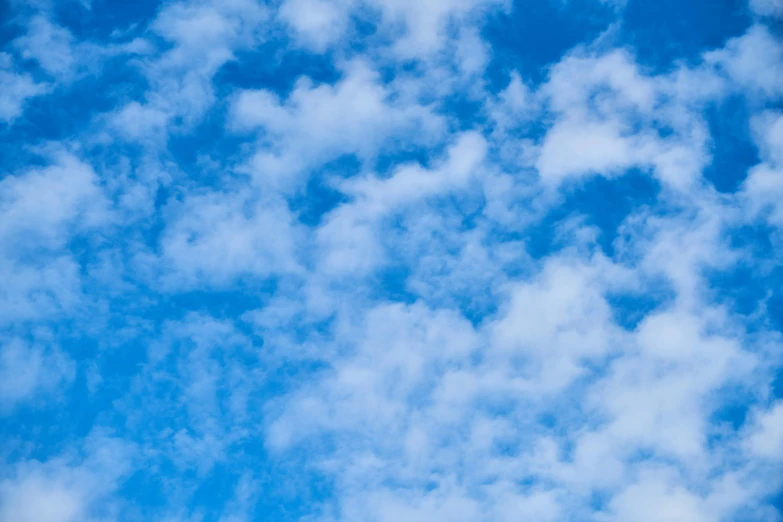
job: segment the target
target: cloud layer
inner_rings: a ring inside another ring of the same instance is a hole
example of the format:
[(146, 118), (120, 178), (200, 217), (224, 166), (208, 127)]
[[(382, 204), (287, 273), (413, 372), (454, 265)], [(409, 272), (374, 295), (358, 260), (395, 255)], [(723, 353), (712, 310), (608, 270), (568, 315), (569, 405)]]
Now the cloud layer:
[(778, 30), (783, 11), (774, 0), (752, 0), (724, 20), (699, 17), (700, 7), (673, 5), (651, 17), (642, 2), (445, 0), (427, 2), (404, 0), (184, 0), (128, 4), (41, 0), (7, 3), (0, 57), (0, 399), (0, 522), (89, 522), (400, 521), (772, 522), (783, 519), (783, 293), (783, 152), (783, 43)]

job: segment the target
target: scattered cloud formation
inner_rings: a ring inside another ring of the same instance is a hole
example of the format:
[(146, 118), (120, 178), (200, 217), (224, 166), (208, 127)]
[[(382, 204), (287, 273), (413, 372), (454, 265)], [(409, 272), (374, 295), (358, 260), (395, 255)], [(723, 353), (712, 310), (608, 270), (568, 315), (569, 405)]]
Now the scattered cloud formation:
[(726, 19), (700, 17), (700, 6), (673, 5), (652, 15), (640, 1), (360, 0), (187, 0), (131, 3), (9, 1), (0, 62), (0, 522), (78, 522), (422, 521), (773, 522), (783, 518), (783, 272), (776, 261), (783, 253), (783, 52), (778, 1), (751, 0)]

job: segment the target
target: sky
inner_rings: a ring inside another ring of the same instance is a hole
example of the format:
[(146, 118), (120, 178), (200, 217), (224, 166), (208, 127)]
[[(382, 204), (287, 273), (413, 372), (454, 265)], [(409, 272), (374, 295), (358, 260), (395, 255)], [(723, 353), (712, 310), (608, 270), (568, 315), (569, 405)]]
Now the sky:
[(779, 0), (144, 0), (0, 0), (0, 522), (771, 522), (783, 520), (783, 194), (783, 3)]

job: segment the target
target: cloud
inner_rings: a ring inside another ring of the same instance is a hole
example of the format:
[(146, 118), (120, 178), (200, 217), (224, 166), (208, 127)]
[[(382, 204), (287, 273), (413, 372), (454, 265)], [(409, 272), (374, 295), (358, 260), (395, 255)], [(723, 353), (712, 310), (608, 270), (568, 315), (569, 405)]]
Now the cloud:
[(769, 222), (779, 227), (783, 225), (783, 208), (778, 197), (783, 189), (783, 158), (777, 145), (783, 137), (783, 114), (771, 111), (767, 111), (757, 116), (755, 123), (756, 143), (763, 161), (751, 169), (743, 185), (743, 194), (751, 216), (766, 215)]
[(66, 80), (70, 80), (78, 65), (75, 54), (73, 36), (67, 29), (55, 25), (43, 16), (36, 16), (29, 21), (28, 33), (16, 40), (16, 45), (20, 49), (22, 58), (37, 61), (44, 71), (55, 78)]
[(178, 209), (179, 211), (164, 231), (161, 240), (165, 277), (174, 285), (198, 286), (209, 283), (220, 286), (244, 275), (267, 277), (279, 274), (294, 273), (299, 270), (298, 252), (298, 227), (284, 202), (275, 198), (260, 198), (244, 193), (234, 194), (210, 193), (190, 196)]
[(429, 198), (444, 194), (467, 185), (471, 177), (477, 175), (486, 151), (486, 143), (482, 137), (473, 133), (464, 133), (449, 147), (445, 161), (430, 172), (414, 164), (400, 167), (391, 177), (383, 179), (371, 177), (353, 180), (344, 184), (343, 190), (353, 198), (353, 203), (344, 205), (327, 215), (317, 234), (317, 239), (323, 256), (319, 265), (320, 270), (333, 274), (361, 272), (375, 268), (383, 256), (382, 247), (376, 240), (378, 226), (384, 218), (408, 206)]
[(143, 102), (136, 99), (117, 109), (108, 117), (112, 127), (125, 139), (142, 142), (154, 148), (166, 143), (169, 131), (181, 128), (187, 129), (198, 123), (215, 101), (212, 79), (219, 69), (234, 58), (235, 51), (249, 48), (262, 39), (261, 29), (268, 16), (266, 8), (253, 0), (234, 0), (227, 2), (173, 2), (161, 9), (150, 25), (150, 31), (158, 37), (166, 50), (142, 62), (142, 69), (149, 83)]
[(146, 41), (138, 39), (122, 43), (112, 43), (104, 45), (94, 42), (77, 40), (69, 29), (52, 21), (45, 10), (34, 15), (24, 22), (27, 31), (13, 41), (11, 46), (16, 49), (23, 60), (35, 61), (43, 72), (59, 84), (66, 86), (85, 76), (99, 73), (105, 61), (115, 56), (145, 54), (151, 51)]
[(0, 351), (0, 374), (2, 381), (0, 388), (0, 410), (7, 414), (18, 404), (29, 401), (39, 396), (53, 395), (60, 391), (61, 387), (73, 379), (74, 370), (72, 361), (55, 346), (48, 349), (38, 343), (32, 346), (18, 338), (13, 338), (4, 342)]
[[(307, 78), (300, 78), (293, 90), (284, 101), (272, 92), (261, 90), (240, 92), (231, 109), (231, 127), (237, 131), (258, 130), (262, 136), (259, 149), (250, 160), (247, 169), (262, 182), (283, 188), (296, 185), (302, 171), (317, 167), (344, 155), (353, 154), (364, 160), (371, 160), (390, 145), (410, 141), (412, 146), (421, 143), (436, 142), (444, 130), (442, 118), (435, 114), (432, 109), (406, 97), (395, 85), (383, 85), (379, 74), (362, 61), (346, 64), (343, 78), (335, 85), (315, 85)], [(422, 131), (411, 134), (414, 129)]]
[(117, 489), (119, 479), (128, 474), (131, 469), (133, 447), (118, 440), (96, 433), (86, 440), (83, 456), (68, 455), (43, 462), (32, 460), (17, 463), (13, 468), (8, 468), (0, 481), (0, 520), (13, 520), (21, 522), (71, 522), (108, 514), (111, 506), (107, 497)]
[(492, 326), (492, 340), (497, 349), (528, 360), (533, 367), (531, 374), (536, 375), (529, 384), (529, 393), (547, 393), (567, 386), (584, 372), (583, 361), (599, 360), (623, 341), (622, 332), (613, 322), (611, 309), (602, 294), (600, 283), (589, 273), (596, 269), (588, 266), (569, 266), (568, 261), (554, 260), (545, 266), (544, 271), (536, 280), (509, 288), (509, 303), (506, 311)]
[(503, 7), (504, 2), (497, 0), (447, 0), (423, 4), (407, 0), (345, 0), (329, 3), (311, 0), (286, 0), (280, 8), (280, 16), (293, 30), (300, 43), (323, 52), (328, 46), (337, 44), (349, 31), (354, 19), (365, 19), (375, 26), (376, 33), (382, 40), (391, 41), (390, 50), (393, 56), (402, 60), (417, 59), (428, 60), (445, 50), (447, 43), (452, 41), (450, 29), (454, 27), (467, 27), (487, 11)]
[(4, 217), (0, 232), (0, 240), (9, 247), (26, 248), (56, 247), (62, 245), (73, 231), (86, 230), (104, 225), (110, 220), (108, 204), (99, 185), (97, 176), (90, 166), (82, 162), (73, 154), (63, 151), (54, 151), (51, 165), (43, 168), (35, 168), (4, 178), (0, 184), (0, 204)]
[(67, 151), (56, 149), (47, 153), (50, 162), (45, 166), (31, 168), (5, 177), (0, 183), (0, 208), (3, 218), (0, 228), (0, 264), (8, 276), (0, 284), (0, 301), (4, 323), (62, 313), (69, 309), (74, 310), (81, 298), (79, 267), (66, 247), (74, 239), (112, 224), (112, 216), (107, 199), (92, 168)]
[(12, 57), (6, 53), (0, 53), (0, 82), (2, 93), (0, 97), (0, 118), (7, 124), (11, 124), (17, 118), (23, 114), (25, 106), (28, 100), (45, 93), (48, 88), (45, 84), (35, 82), (29, 74), (14, 71)]
[(314, 50), (323, 52), (332, 44), (339, 40), (346, 30), (346, 25), (348, 21), (348, 15), (345, 11), (348, 7), (338, 2), (328, 2), (321, 0), (286, 0), (281, 6), (278, 14), (284, 22), (292, 28), (301, 44)]
[(744, 35), (731, 39), (724, 48), (707, 54), (705, 58), (710, 63), (717, 65), (732, 79), (734, 85), (747, 91), (750, 96), (764, 96), (770, 98), (779, 97), (783, 91), (778, 79), (783, 71), (783, 46), (779, 40), (775, 38), (764, 25), (753, 25)]
[(756, 420), (756, 424), (748, 440), (748, 445), (751, 452), (766, 459), (775, 460), (780, 460), (783, 453), (783, 448), (781, 448), (781, 440), (783, 440), (783, 405), (779, 402), (772, 406), (769, 410), (760, 414)]
[[(578, 55), (568, 56), (552, 68), (549, 80), (540, 91), (557, 117), (541, 142), (535, 165), (545, 183), (556, 186), (569, 180), (594, 175), (614, 177), (635, 168), (648, 170), (663, 184), (676, 190), (688, 190), (697, 181), (701, 171), (708, 162), (707, 134), (698, 112), (692, 111), (691, 92), (677, 92), (677, 75), (652, 77), (643, 75), (631, 56), (623, 51), (613, 51), (603, 55)], [(713, 92), (707, 91), (702, 96), (710, 96)]]
[(751, 0), (750, 5), (753, 11), (761, 15), (774, 16), (783, 16), (783, 6), (774, 0)]
[(641, 522), (654, 520), (669, 521), (679, 520), (684, 517), (689, 520), (700, 521), (711, 520), (714, 515), (708, 511), (705, 500), (696, 495), (679, 485), (676, 477), (667, 477), (665, 473), (658, 473), (652, 472), (638, 482), (628, 487), (610, 502), (610, 514), (602, 518), (606, 520), (637, 520)]
[[(64, 5), (43, 1), (8, 4), (17, 28), (0, 63), (0, 118), (4, 120), (0, 188), (0, 434), (10, 442), (0, 453), (0, 521), (53, 522), (140, 520), (239, 522), (257, 519), (326, 521), (475, 520), (605, 521), (779, 519), (781, 431), (779, 285), (781, 190), (780, 37), (770, 24), (774, 9), (754, 0), (752, 20), (729, 27), (700, 19), (690, 41), (647, 41), (660, 19), (639, 19), (633, 7), (572, 2), (557, 6), (478, 0), (280, 0), (181, 0), (127, 9), (96, 2), (75, 21)], [(530, 27), (518, 35), (500, 31), (523, 20)], [(736, 191), (718, 182), (736, 179)]]

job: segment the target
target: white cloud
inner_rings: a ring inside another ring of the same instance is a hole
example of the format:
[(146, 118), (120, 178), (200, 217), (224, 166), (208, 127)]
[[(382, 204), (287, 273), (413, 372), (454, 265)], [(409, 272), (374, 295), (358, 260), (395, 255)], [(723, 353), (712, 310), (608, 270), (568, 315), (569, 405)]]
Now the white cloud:
[(341, 38), (347, 29), (348, 13), (345, 12), (348, 6), (340, 2), (331, 2), (323, 0), (286, 0), (279, 9), (278, 16), (292, 28), (303, 45), (322, 52)]
[(17, 49), (23, 59), (37, 62), (41, 69), (59, 84), (67, 85), (84, 76), (98, 73), (104, 62), (111, 57), (125, 55), (146, 55), (151, 49), (146, 41), (138, 39), (123, 43), (114, 43), (104, 44), (87, 41), (80, 41), (66, 28), (57, 24), (44, 11), (33, 16), (25, 23), (27, 31), (12, 42), (12, 46)]
[(234, 497), (228, 508), (227, 512), (221, 516), (220, 522), (246, 522), (254, 519), (252, 514), (255, 503), (259, 494), (259, 484), (254, 480), (250, 474), (245, 474), (239, 480), (234, 491)]
[(494, 347), (516, 357), (527, 358), (532, 367), (524, 372), (535, 376), (530, 383), (528, 393), (545, 393), (562, 389), (583, 373), (582, 362), (592, 360), (598, 360), (623, 342), (623, 337), (618, 327), (613, 324), (611, 309), (602, 294), (601, 284), (590, 272), (596, 269), (586, 266), (571, 266), (565, 261), (553, 260), (534, 281), (513, 285), (509, 290), (509, 306), (492, 328)]
[(19, 522), (74, 522), (85, 520), (101, 519), (106, 515), (111, 499), (110, 495), (115, 492), (119, 482), (132, 468), (133, 447), (116, 439), (109, 438), (97, 432), (84, 441), (84, 457), (68, 455), (43, 462), (32, 460), (19, 462), (15, 466), (6, 468), (0, 479), (0, 520)]
[(704, 500), (680, 485), (676, 477), (667, 477), (665, 473), (657, 473), (653, 472), (643, 477), (640, 482), (630, 485), (626, 488), (621, 493), (611, 500), (609, 508), (610, 514), (601, 519), (609, 521), (624, 521), (631, 520), (641, 522), (673, 522), (683, 520), (690, 520), (696, 522), (706, 522), (715, 519), (705, 506)]
[(298, 249), (302, 247), (298, 227), (285, 202), (281, 199), (260, 197), (247, 193), (216, 193), (192, 194), (184, 202), (169, 209), (172, 217), (163, 233), (160, 243), (162, 254), (164, 280), (175, 287), (209, 284), (224, 285), (243, 275), (265, 277), (277, 274), (294, 273), (299, 270)]
[(0, 258), (0, 270), (6, 276), (0, 286), (0, 324), (10, 324), (16, 321), (22, 321), (52, 318), (77, 311), (82, 302), (82, 293), (79, 267), (69, 255), (62, 255), (35, 263), (26, 263), (14, 260)]
[[(134, 375), (128, 391), (114, 404), (125, 418), (130, 431), (140, 435), (152, 479), (163, 481), (173, 501), (166, 508), (184, 507), (179, 504), (193, 500), (195, 491), (186, 479), (167, 483), (165, 474), (161, 475), (158, 467), (172, 467), (182, 474), (196, 473), (199, 480), (206, 478), (218, 463), (227, 464), (236, 453), (231, 450), (235, 445), (258, 436), (259, 410), (254, 398), (266, 377), (257, 363), (263, 355), (250, 339), (237, 330), (231, 320), (220, 320), (205, 314), (189, 313), (180, 320), (165, 320), (155, 338), (149, 342), (143, 370)], [(236, 511), (244, 509), (240, 498)]]
[(81, 64), (76, 63), (78, 59), (73, 48), (75, 44), (72, 34), (66, 29), (56, 25), (43, 16), (39, 15), (34, 17), (29, 21), (27, 33), (16, 40), (15, 44), (20, 50), (21, 56), (25, 59), (37, 61), (43, 70), (55, 78), (67, 81), (71, 79), (76, 70)]
[(215, 95), (211, 80), (221, 67), (234, 58), (235, 51), (251, 48), (263, 38), (261, 30), (268, 18), (267, 8), (254, 0), (232, 0), (216, 2), (174, 2), (163, 7), (150, 25), (150, 30), (162, 39), (168, 49), (142, 63), (142, 68), (150, 84), (143, 101), (132, 101), (108, 115), (110, 124), (125, 139), (141, 142), (154, 149), (165, 145), (168, 132), (174, 129), (188, 129), (198, 122), (215, 102)]
[[(0, 522), (69, 522), (144, 517), (198, 521), (198, 490), (220, 471), (235, 493), (216, 517), (226, 522), (250, 521), (263, 486), (245, 471), (258, 463), (254, 445), (264, 440), (269, 474), (292, 463), (297, 482), (313, 470), (334, 495), (307, 509), (316, 520), (492, 520), (717, 521), (768, 503), (780, 454), (781, 408), (756, 377), (777, 363), (764, 356), (780, 347), (764, 317), (739, 315), (710, 284), (713, 274), (731, 271), (743, 253), (731, 246), (734, 228), (762, 216), (780, 224), (781, 115), (761, 108), (779, 95), (780, 46), (776, 35), (758, 24), (697, 64), (658, 74), (639, 66), (629, 51), (608, 49), (608, 40), (567, 53), (539, 86), (517, 72), (498, 94), (483, 75), (497, 57), (480, 31), (485, 13), (504, 4), (490, 0), (344, 0), (287, 0), (272, 6), (249, 0), (201, 1), (162, 4), (145, 33), (161, 50), (127, 64), (144, 74), (143, 94), (92, 120), (83, 148), (98, 155), (89, 163), (51, 146), (46, 165), (13, 172), (0, 181), (0, 320), (13, 330), (0, 349), (0, 405), (8, 411), (43, 398), (51, 402), (74, 377), (76, 358), (42, 334), (44, 320), (75, 319), (62, 326), (99, 345), (99, 354), (85, 365), (92, 402), (111, 390), (116, 415), (99, 415), (123, 436), (143, 441), (146, 476), (160, 481), (167, 504), (159, 514), (124, 505), (119, 485), (132, 467), (125, 444), (104, 439), (42, 463), (15, 456), (0, 474)], [(732, 94), (746, 97), (761, 158), (738, 195), (717, 194), (702, 177), (711, 142), (703, 108)], [(91, 70), (86, 58), (150, 51), (142, 39), (111, 47), (84, 42), (42, 14), (14, 47), (63, 86)], [(212, 85), (223, 66), (248, 51), (257, 59), (263, 42), (278, 55), (258, 59), (288, 60), (290, 51), (332, 63), (340, 78), (329, 84), (301, 76), (288, 92)], [(615, 178), (637, 168), (659, 181), (661, 193), (617, 217), (618, 233), (563, 205), (568, 190), (594, 176)], [(228, 109), (226, 126), (209, 124), (237, 151), (177, 166), (182, 153), (170, 136), (202, 137), (198, 123), (224, 100)], [(315, 180), (340, 194), (314, 225), (305, 224), (295, 205)], [(8, 122), (19, 116), (38, 85), (9, 64), (5, 111)], [(737, 430), (716, 419), (736, 389), (772, 404), (753, 404), (747, 425)], [(115, 380), (104, 348), (127, 350), (145, 360)], [(280, 22), (287, 26), (300, 48), (280, 49)], [(353, 50), (350, 43), (367, 22), (374, 32)], [(358, 167), (339, 171), (345, 157), (358, 158)], [(158, 202), (158, 186), (167, 185), (168, 202)]]
[(754, 122), (756, 143), (763, 161), (752, 168), (743, 184), (742, 194), (751, 217), (765, 215), (769, 222), (783, 229), (783, 205), (780, 200), (783, 195), (783, 154), (779, 145), (783, 140), (783, 114), (771, 111), (767, 111), (757, 116)]
[(783, 95), (783, 83), (780, 79), (783, 75), (783, 44), (779, 39), (774, 37), (764, 25), (753, 25), (744, 35), (729, 40), (724, 48), (705, 54), (705, 60), (710, 64), (714, 64), (727, 74), (732, 81), (732, 87), (745, 90), (751, 96), (762, 96), (773, 98)]
[(79, 268), (70, 253), (62, 250), (74, 238), (106, 227), (112, 223), (112, 216), (107, 199), (92, 168), (70, 153), (62, 150), (53, 150), (48, 156), (49, 164), (43, 167), (31, 168), (5, 177), (0, 183), (0, 242), (0, 265), (7, 276), (0, 283), (0, 306), (3, 322), (39, 318), (69, 310), (74, 313), (81, 298), (81, 285)]
[(261, 134), (261, 146), (247, 167), (261, 182), (284, 188), (298, 185), (302, 172), (347, 154), (352, 154), (369, 161), (388, 145), (402, 143), (421, 144), (436, 142), (444, 131), (442, 119), (429, 108), (405, 97), (393, 85), (383, 85), (379, 74), (364, 62), (351, 62), (345, 66), (343, 78), (335, 85), (313, 85), (308, 78), (301, 78), (285, 100), (281, 101), (276, 94), (263, 90), (241, 92), (232, 106), (231, 126), (238, 131), (258, 129)]
[(0, 349), (0, 412), (5, 413), (12, 412), (15, 406), (21, 403), (28, 402), (40, 396), (51, 396), (59, 392), (63, 385), (68, 384), (74, 375), (74, 366), (72, 361), (55, 346), (51, 346), (47, 349), (41, 343), (29, 344), (18, 338), (12, 338), (2, 342)]
[(6, 499), (4, 503), (2, 519), (23, 522), (67, 522), (78, 519), (82, 513), (82, 500), (77, 494), (68, 490), (66, 485), (33, 476), (28, 478), (14, 488), (6, 486)]
[(392, 56), (402, 60), (419, 59), (428, 60), (447, 50), (447, 45), (452, 39), (448, 31), (454, 27), (475, 27), (486, 11), (492, 8), (502, 8), (506, 3), (502, 0), (441, 0), (434, 2), (418, 2), (410, 0), (343, 0), (329, 3), (313, 0), (286, 0), (281, 7), (280, 14), (284, 21), (293, 29), (301, 44), (321, 51), (343, 40), (347, 42), (352, 19), (366, 19), (376, 24), (377, 35), (383, 40), (388, 40)]
[(420, 305), (406, 307), (396, 304), (377, 306), (355, 325), (346, 324), (342, 336), (355, 340), (352, 347), (353, 356), (338, 362), (323, 382), (315, 382), (298, 396), (292, 397), (291, 408), (270, 428), (269, 443), (276, 448), (284, 448), (309, 435), (317, 435), (319, 430), (335, 431), (356, 438), (356, 448), (347, 450), (361, 454), (370, 445), (380, 444), (378, 451), (388, 452), (405, 443), (410, 408), (426, 398), (432, 390), (432, 379), (451, 366), (457, 369), (466, 356), (476, 349), (478, 340), (470, 325), (456, 314), (444, 311), (434, 312)]
[(111, 121), (111, 125), (125, 138), (134, 141), (144, 141), (146, 140), (157, 141), (166, 136), (166, 132), (170, 117), (166, 112), (160, 109), (140, 104), (134, 101), (127, 104), (114, 115)]
[(327, 215), (318, 230), (317, 237), (321, 253), (318, 270), (332, 274), (361, 274), (378, 266), (384, 257), (382, 247), (379, 241), (379, 224), (385, 217), (418, 202), (465, 187), (471, 178), (480, 174), (481, 164), (486, 153), (486, 142), (479, 134), (468, 132), (458, 136), (447, 152), (447, 157), (432, 169), (426, 169), (416, 164), (402, 165), (388, 178), (383, 179), (372, 176), (349, 180), (342, 185), (341, 189), (353, 198), (352, 203), (342, 205)]
[(783, 4), (777, 0), (750, 0), (750, 5), (753, 11), (760, 15), (775, 16), (783, 16)]
[(367, 3), (381, 12), (383, 21), (392, 32), (395, 24), (402, 22), (405, 32), (394, 42), (394, 50), (401, 58), (427, 57), (442, 50), (448, 40), (447, 29), (450, 24), (457, 26), (473, 22), (482, 16), (482, 11), (490, 7), (501, 7), (503, 2), (495, 0), (447, 0), (423, 3), (412, 0), (371, 0)]
[[(328, 213), (317, 230), (321, 251), (317, 283), (333, 304), (336, 328), (318, 339), (318, 351), (329, 367), (269, 409), (276, 414), (267, 431), (267, 445), (284, 456), (304, 447), (311, 463), (335, 479), (334, 512), (324, 512), (324, 520), (513, 520), (523, 513), (540, 520), (600, 519), (605, 520), (723, 520), (761, 501), (767, 491), (756, 458), (737, 457), (740, 435), (732, 432), (716, 443), (715, 415), (728, 391), (738, 386), (758, 393), (752, 378), (765, 363), (740, 317), (715, 303), (707, 272), (731, 270), (740, 255), (731, 246), (726, 231), (744, 219), (734, 199), (719, 197), (701, 179), (710, 139), (702, 108), (726, 95), (731, 78), (709, 55), (701, 65), (655, 76), (640, 70), (630, 53), (576, 51), (556, 65), (544, 85), (532, 90), (515, 74), (505, 91), (486, 103), (494, 133), (476, 139), (463, 157), (453, 152), (441, 166), (404, 165), (386, 176), (361, 175), (335, 185), (351, 199)], [(561, 202), (553, 194), (562, 182), (595, 176), (618, 177), (634, 167), (650, 172), (664, 187), (658, 208), (637, 207), (622, 223), (611, 260), (598, 253), (594, 230), (574, 220), (551, 227), (562, 252), (536, 262), (517, 247), (491, 240), (493, 231), (519, 231), (542, 217), (541, 207)], [(334, 282), (337, 275), (357, 283), (392, 259), (413, 273), (405, 281), (412, 305), (381, 305)], [(528, 141), (502, 152), (536, 148), (536, 153), (509, 165), (535, 166), (550, 193), (542, 195), (526, 172), (504, 175), (493, 153), (508, 142), (527, 140), (525, 125), (544, 105), (552, 120), (537, 147)], [(463, 301), (476, 301), (484, 291), (496, 307), (473, 324), (451, 307), (469, 306), (431, 288), (439, 283), (462, 290)], [(475, 180), (487, 183), (483, 197), (498, 206), (482, 214), (475, 225), (463, 226)], [(624, 310), (613, 297), (653, 301), (633, 326), (622, 326), (618, 317)], [(270, 121), (284, 121), (283, 103), (265, 94), (256, 99)], [(265, 321), (297, 321), (298, 307), (280, 300), (280, 317), (267, 308)], [(758, 428), (754, 446), (768, 450), (775, 429)], [(443, 193), (463, 197), (459, 204), (434, 203)], [(428, 287), (423, 279), (440, 269), (447, 275)], [(759, 136), (767, 136), (775, 117), (759, 124)], [(607, 500), (596, 514), (596, 495)], [(517, 208), (502, 201), (519, 196)], [(459, 165), (464, 175), (447, 175)]]
[(606, 429), (619, 447), (651, 449), (658, 455), (676, 457), (696, 468), (705, 457), (708, 420), (711, 410), (710, 394), (716, 392), (724, 383), (737, 382), (749, 375), (754, 362), (752, 356), (744, 352), (737, 341), (728, 336), (708, 336), (699, 331), (707, 328), (700, 325), (698, 319), (677, 310), (647, 317), (637, 331), (638, 352), (631, 350), (612, 365), (611, 373), (596, 388), (590, 399), (593, 406), (607, 413), (610, 420)]
[(541, 87), (540, 94), (557, 118), (544, 136), (534, 164), (545, 184), (556, 187), (567, 181), (595, 175), (615, 177), (635, 168), (648, 170), (665, 186), (681, 191), (691, 190), (700, 177), (701, 171), (708, 162), (708, 134), (699, 112), (693, 110), (691, 98), (695, 95), (706, 97), (716, 94), (714, 88), (695, 94), (681, 71), (661, 76), (645, 76), (628, 53), (614, 50), (598, 56), (587, 55), (582, 52), (567, 57), (552, 68), (548, 82)]
[(0, 53), (0, 119), (10, 124), (23, 113), (26, 104), (29, 99), (39, 96), (47, 92), (48, 86), (44, 84), (35, 82), (29, 74), (14, 71), (12, 57), (6, 53)]
[(747, 447), (754, 454), (763, 458), (775, 461), (783, 460), (783, 401), (779, 401), (771, 406), (768, 411), (758, 412), (753, 426), (747, 441)]
[(0, 241), (8, 248), (55, 248), (65, 243), (73, 231), (93, 229), (108, 224), (111, 215), (97, 176), (91, 167), (72, 154), (64, 151), (53, 151), (51, 165), (41, 168), (35, 168), (4, 178), (0, 183), (0, 212), (4, 216), (0, 228)]
[(557, 183), (570, 175), (590, 174), (617, 175), (645, 162), (654, 146), (653, 138), (646, 136), (627, 136), (617, 122), (608, 122), (594, 123), (581, 121), (565, 120), (556, 124), (547, 134), (536, 165), (543, 179)]

